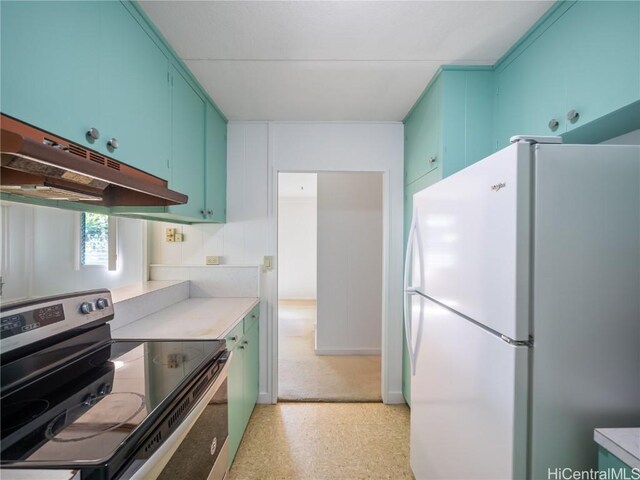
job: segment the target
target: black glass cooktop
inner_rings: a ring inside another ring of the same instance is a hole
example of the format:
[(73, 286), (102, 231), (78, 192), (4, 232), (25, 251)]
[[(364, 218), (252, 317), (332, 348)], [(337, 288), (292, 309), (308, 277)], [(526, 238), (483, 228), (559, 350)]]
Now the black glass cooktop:
[[(45, 465), (72, 465), (105, 462), (126, 444), (137, 437), (142, 438), (146, 429), (163, 414), (169, 404), (176, 401), (185, 389), (194, 387), (203, 371), (210, 369), (213, 362), (224, 350), (224, 341), (113, 341), (58, 367), (52, 368), (46, 374), (23, 386), (1, 396), (1, 422), (0, 457), (2, 465), (15, 465), (28, 463), (32, 466)], [(29, 367), (50, 361), (50, 354), (32, 357)]]

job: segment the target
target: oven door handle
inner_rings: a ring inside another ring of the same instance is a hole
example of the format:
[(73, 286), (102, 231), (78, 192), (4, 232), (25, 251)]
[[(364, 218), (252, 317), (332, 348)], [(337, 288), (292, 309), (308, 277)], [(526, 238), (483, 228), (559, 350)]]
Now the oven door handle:
[(156, 479), (163, 470), (171, 458), (200, 416), (209, 402), (222, 385), (228, 375), (228, 370), (233, 356), (233, 352), (229, 352), (222, 368), (219, 372), (214, 382), (196, 404), (189, 414), (155, 452), (128, 478), (132, 480), (147, 480)]

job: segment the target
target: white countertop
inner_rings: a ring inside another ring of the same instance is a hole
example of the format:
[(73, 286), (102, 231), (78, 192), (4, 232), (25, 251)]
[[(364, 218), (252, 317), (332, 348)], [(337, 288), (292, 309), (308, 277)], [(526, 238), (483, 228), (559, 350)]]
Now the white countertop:
[(607, 450), (626, 464), (633, 468), (640, 468), (640, 428), (600, 428), (594, 430), (594, 439), (599, 445)]
[(112, 331), (112, 338), (117, 339), (216, 339), (222, 338), (259, 303), (259, 298), (189, 298)]

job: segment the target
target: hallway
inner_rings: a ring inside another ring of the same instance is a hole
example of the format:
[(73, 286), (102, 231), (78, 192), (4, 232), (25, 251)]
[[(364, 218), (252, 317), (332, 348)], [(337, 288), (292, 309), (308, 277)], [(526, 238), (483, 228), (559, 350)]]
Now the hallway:
[(342, 356), (316, 355), (314, 351), (314, 324), (316, 320), (316, 305), (314, 301), (294, 300), (280, 300), (279, 305), (279, 352), (278, 375), (278, 399), (286, 401), (376, 402), (381, 401), (381, 359), (379, 355), (361, 356), (346, 355)]

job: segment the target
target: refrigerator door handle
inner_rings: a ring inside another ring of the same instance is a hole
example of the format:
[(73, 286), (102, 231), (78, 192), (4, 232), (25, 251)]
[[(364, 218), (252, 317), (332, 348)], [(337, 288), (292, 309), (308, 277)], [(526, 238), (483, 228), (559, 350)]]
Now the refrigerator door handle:
[[(415, 350), (413, 346), (413, 337), (412, 318), (413, 312), (411, 306), (411, 295), (418, 295), (418, 291), (422, 286), (423, 274), (424, 270), (423, 265), (423, 258), (421, 250), (422, 245), (420, 232), (417, 220), (417, 211), (414, 209), (409, 233), (405, 259), (404, 282), (404, 317), (406, 337), (410, 360), (412, 374), (415, 375), (415, 365), (420, 344), (416, 343)], [(420, 281), (418, 286), (409, 285), (411, 281), (414, 249), (415, 242), (419, 245), (417, 252), (418, 256), (419, 276)], [(420, 304), (418, 335), (418, 340), (421, 336), (423, 319), (423, 302), (421, 299)]]

